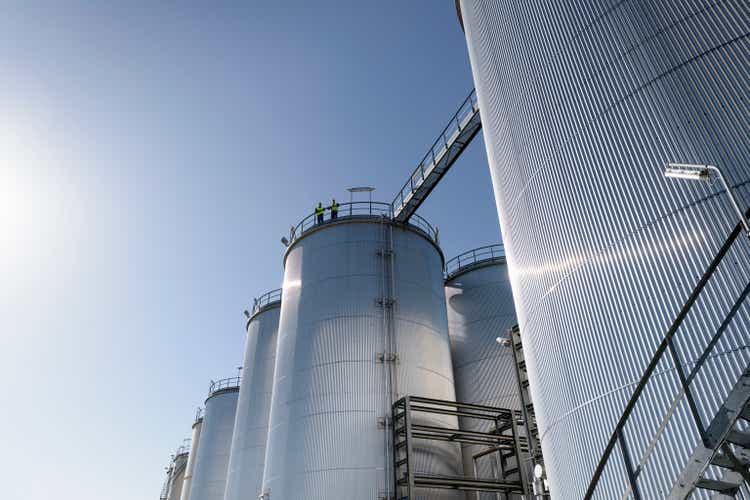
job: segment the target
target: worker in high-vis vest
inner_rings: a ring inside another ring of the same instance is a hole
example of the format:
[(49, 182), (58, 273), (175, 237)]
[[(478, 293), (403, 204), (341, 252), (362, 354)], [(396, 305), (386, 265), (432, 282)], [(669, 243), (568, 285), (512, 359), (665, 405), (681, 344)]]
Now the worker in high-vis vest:
[(331, 212), (331, 220), (336, 220), (338, 215), (339, 204), (337, 203), (335, 199), (333, 199), (331, 204), (329, 208)]
[(315, 213), (317, 220), (317, 224), (322, 224), (324, 221), (324, 216), (325, 210), (321, 202), (320, 201), (315, 209)]

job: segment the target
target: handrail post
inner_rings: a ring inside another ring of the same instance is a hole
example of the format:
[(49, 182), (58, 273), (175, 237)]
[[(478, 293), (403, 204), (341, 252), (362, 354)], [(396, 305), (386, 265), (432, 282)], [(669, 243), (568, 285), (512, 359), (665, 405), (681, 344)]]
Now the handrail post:
[(706, 439), (705, 430), (696, 404), (686, 379), (680, 359), (673, 342), (672, 337), (668, 341), (669, 350), (675, 364), (675, 368), (676, 370), (690, 409), (700, 435), (702, 443), (706, 444)]
[(619, 443), (627, 473), (630, 486), (633, 493), (634, 500), (642, 500), (637, 485), (637, 477), (633, 470), (632, 464), (628, 448), (623, 434), (622, 429), (618, 429), (617, 432)]

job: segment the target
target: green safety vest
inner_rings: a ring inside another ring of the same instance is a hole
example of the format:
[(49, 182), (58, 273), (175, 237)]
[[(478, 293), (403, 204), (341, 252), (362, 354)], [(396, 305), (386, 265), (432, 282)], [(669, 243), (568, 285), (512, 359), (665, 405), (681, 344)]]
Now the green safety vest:
[(320, 215), (324, 214), (324, 208), (320, 206), (319, 206), (315, 208), (315, 215)]
[(331, 206), (331, 211), (338, 211), (339, 205), (338, 203), (333, 203)]

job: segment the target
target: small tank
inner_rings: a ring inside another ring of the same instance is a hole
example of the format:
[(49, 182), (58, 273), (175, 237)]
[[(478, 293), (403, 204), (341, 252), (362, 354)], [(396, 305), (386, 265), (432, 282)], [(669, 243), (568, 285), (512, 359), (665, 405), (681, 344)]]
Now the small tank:
[(188, 445), (182, 445), (176, 450), (171, 467), (169, 485), (166, 497), (167, 500), (180, 500), (184, 484), (184, 480), (190, 449)]
[(193, 474), (195, 469), (197, 449), (199, 445), (203, 421), (203, 408), (198, 408), (194, 422), (192, 426), (191, 448), (186, 465), (182, 490), (180, 496), (180, 500), (189, 500)]
[(255, 300), (246, 325), (247, 336), (241, 384), (230, 457), (225, 500), (236, 500), (257, 499), (261, 492), (272, 390), (281, 299), (281, 289), (264, 294)]
[[(510, 348), (497, 343), (497, 337), (507, 337), (507, 331), (517, 323), (503, 245), (492, 245), (470, 250), (446, 262), (445, 289), (457, 401), (462, 402), (518, 410), (521, 406), (516, 377), (514, 356)], [(465, 443), (462, 447), (465, 474), (481, 477), (495, 477), (498, 470), (495, 454), (474, 458), (483, 448)], [(459, 419), (463, 430), (477, 430), (478, 420)], [(495, 499), (495, 494), (479, 494), (477, 498)]]
[(239, 391), (240, 377), (234, 377), (211, 382), (208, 397), (205, 402), (205, 409), (200, 439), (197, 450), (195, 467), (193, 474), (189, 500), (223, 500), (224, 496), (231, 443), (232, 439)]

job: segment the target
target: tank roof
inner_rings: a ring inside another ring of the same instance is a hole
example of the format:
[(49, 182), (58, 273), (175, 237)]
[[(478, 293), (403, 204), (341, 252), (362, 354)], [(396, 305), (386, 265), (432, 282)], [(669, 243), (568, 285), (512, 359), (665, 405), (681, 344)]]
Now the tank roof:
[(488, 265), (504, 263), (506, 258), (503, 244), (494, 244), (473, 249), (458, 255), (446, 262), (444, 273), (445, 282), (453, 279), (459, 275), (474, 269)]

